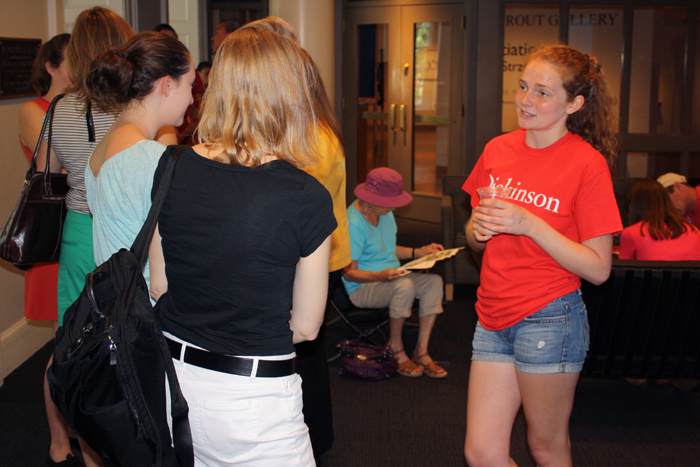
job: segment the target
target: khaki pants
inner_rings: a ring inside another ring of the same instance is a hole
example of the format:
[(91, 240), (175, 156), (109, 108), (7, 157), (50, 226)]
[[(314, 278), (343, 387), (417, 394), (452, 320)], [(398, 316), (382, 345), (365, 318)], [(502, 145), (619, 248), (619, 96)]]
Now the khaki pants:
[(419, 299), (419, 317), (442, 313), (443, 285), (442, 279), (439, 275), (419, 273), (415, 272), (390, 282), (377, 282), (363, 284), (349, 295), (351, 302), (356, 306), (362, 308), (380, 308), (389, 307), (389, 314), (391, 318), (407, 318), (411, 316), (412, 306), (415, 298)]

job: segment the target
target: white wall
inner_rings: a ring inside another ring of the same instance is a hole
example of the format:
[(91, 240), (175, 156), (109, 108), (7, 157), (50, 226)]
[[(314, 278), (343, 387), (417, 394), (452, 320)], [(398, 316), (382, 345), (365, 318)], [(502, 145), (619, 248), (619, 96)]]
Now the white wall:
[(188, 48), (196, 66), (200, 61), (200, 45), (199, 26), (200, 22), (199, 13), (199, 3), (195, 0), (168, 0), (168, 13), (169, 15), (168, 22), (176, 31), (181, 42)]
[[(8, 374), (52, 338), (50, 322), (28, 322), (24, 317), (23, 305), (24, 297), (24, 274), (0, 259), (0, 384)], [(18, 112), (20, 105), (29, 98), (0, 100), (0, 138), (3, 150), (0, 154), (2, 169), (0, 173), (0, 222), (3, 226), (18, 198), (28, 165), (18, 140)], [(0, 27), (3, 37), (16, 38), (32, 38), (44, 41), (49, 39), (49, 27), (48, 12), (61, 9), (61, 0), (3, 0)], [(62, 26), (56, 26), (54, 12), (53, 34), (64, 32)]]
[(269, 0), (270, 15), (279, 16), (291, 24), (297, 31), (301, 44), (307, 51), (317, 65), (332, 107), (334, 107), (335, 97), (335, 3), (328, 0)]
[(97, 6), (101, 6), (112, 10), (124, 18), (124, 0), (64, 0), (64, 31), (69, 32), (72, 30), (73, 24), (78, 15), (83, 11)]

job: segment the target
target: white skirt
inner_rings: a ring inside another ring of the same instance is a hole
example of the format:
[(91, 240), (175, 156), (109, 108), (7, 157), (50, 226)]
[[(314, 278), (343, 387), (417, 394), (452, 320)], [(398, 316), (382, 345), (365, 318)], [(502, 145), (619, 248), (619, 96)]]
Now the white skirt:
[[(303, 419), (301, 379), (298, 374), (275, 378), (238, 376), (205, 369), (173, 359), (181, 390), (189, 406), (189, 418), (193, 441), (196, 467), (233, 466), (262, 467), (278, 466), (293, 467), (316, 467), (307, 427)], [(281, 360), (291, 358), (293, 354), (284, 356), (271, 356), (259, 357), (268, 360)], [(169, 424), (170, 420), (170, 394), (166, 390)], [(165, 332), (168, 338), (192, 346), (192, 345)]]

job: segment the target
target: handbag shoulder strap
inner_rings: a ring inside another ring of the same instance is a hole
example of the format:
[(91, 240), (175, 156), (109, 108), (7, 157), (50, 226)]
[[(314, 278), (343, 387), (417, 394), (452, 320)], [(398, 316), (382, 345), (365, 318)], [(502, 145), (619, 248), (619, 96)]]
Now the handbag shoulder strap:
[(30, 167), (26, 175), (26, 179), (30, 178), (32, 174), (36, 172), (36, 162), (42, 141), (47, 128), (49, 129), (46, 151), (46, 162), (44, 170), (45, 178), (50, 171), (50, 149), (51, 151), (52, 123), (56, 105), (61, 98), (64, 97), (64, 94), (59, 94), (54, 98), (50, 104), (43, 122), (42, 127), (34, 152)]
[(147, 217), (130, 250), (138, 259), (141, 265), (145, 262), (150, 244), (156, 227), (162, 206), (167, 195), (177, 161), (179, 157), (189, 146), (183, 145), (169, 147), (162, 157), (168, 157), (168, 160)]
[(91, 109), (91, 102), (87, 106), (85, 117), (86, 115), (86, 123), (88, 135), (88, 142), (96, 142), (95, 130), (93, 117)]
[(360, 334), (357, 338), (352, 341), (355, 342), (360, 343), (364, 340), (371, 342), (369, 338), (370, 335), (376, 332), (378, 332), (382, 337), (384, 339), (385, 345), (388, 343), (386, 336), (380, 326), (375, 326), (370, 328)]

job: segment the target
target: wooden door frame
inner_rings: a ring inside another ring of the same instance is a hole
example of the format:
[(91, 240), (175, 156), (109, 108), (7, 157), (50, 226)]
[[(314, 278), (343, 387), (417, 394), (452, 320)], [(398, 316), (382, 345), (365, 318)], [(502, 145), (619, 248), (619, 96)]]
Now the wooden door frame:
[[(384, 19), (389, 16), (396, 7), (410, 6), (423, 10), (429, 19), (430, 4), (441, 4), (461, 6), (465, 21), (454, 21), (455, 29), (451, 47), (453, 54), (460, 54), (451, 62), (460, 65), (452, 67), (451, 76), (452, 83), (457, 84), (451, 94), (458, 103), (451, 106), (450, 119), (458, 122), (453, 124), (450, 139), (451, 153), (449, 159), (448, 174), (459, 174), (465, 165), (465, 144), (468, 140), (466, 127), (467, 91), (463, 77), (468, 66), (464, 58), (466, 54), (468, 34), (461, 33), (468, 23), (463, 2), (427, 1), (381, 1), (345, 2), (343, 13), (342, 80), (340, 84), (343, 90), (341, 119), (346, 151), (347, 194), (348, 200), (354, 199), (353, 190), (356, 185), (364, 181), (357, 178), (358, 170), (357, 124), (356, 111), (351, 104), (357, 101), (357, 88), (351, 80), (357, 73), (356, 61), (345, 58), (357, 56), (357, 34), (349, 24), (370, 24), (387, 23)], [(417, 193), (413, 193), (414, 201), (411, 205), (396, 211), (397, 216), (440, 222), (439, 203), (439, 196)], [(412, 136), (412, 101), (413, 85), (409, 90), (402, 90), (401, 99), (396, 101), (397, 105), (406, 100), (406, 95), (410, 94), (406, 133)], [(391, 61), (390, 69), (400, 70), (402, 60), (409, 61), (405, 51), (398, 48), (398, 56), (388, 56)], [(396, 85), (395, 89), (401, 89), (400, 76), (390, 76), (388, 88)], [(412, 174), (412, 155), (408, 158), (402, 153), (401, 167), (409, 163)], [(408, 177), (404, 177), (404, 188), (411, 192), (412, 180)], [(358, 21), (353, 20), (359, 11), (367, 11), (366, 15)], [(403, 19), (399, 16), (399, 27), (404, 28)], [(412, 148), (413, 142), (412, 138), (406, 145)], [(461, 52), (455, 49), (455, 43), (461, 48)], [(413, 64), (414, 59), (411, 55), (409, 63)]]

